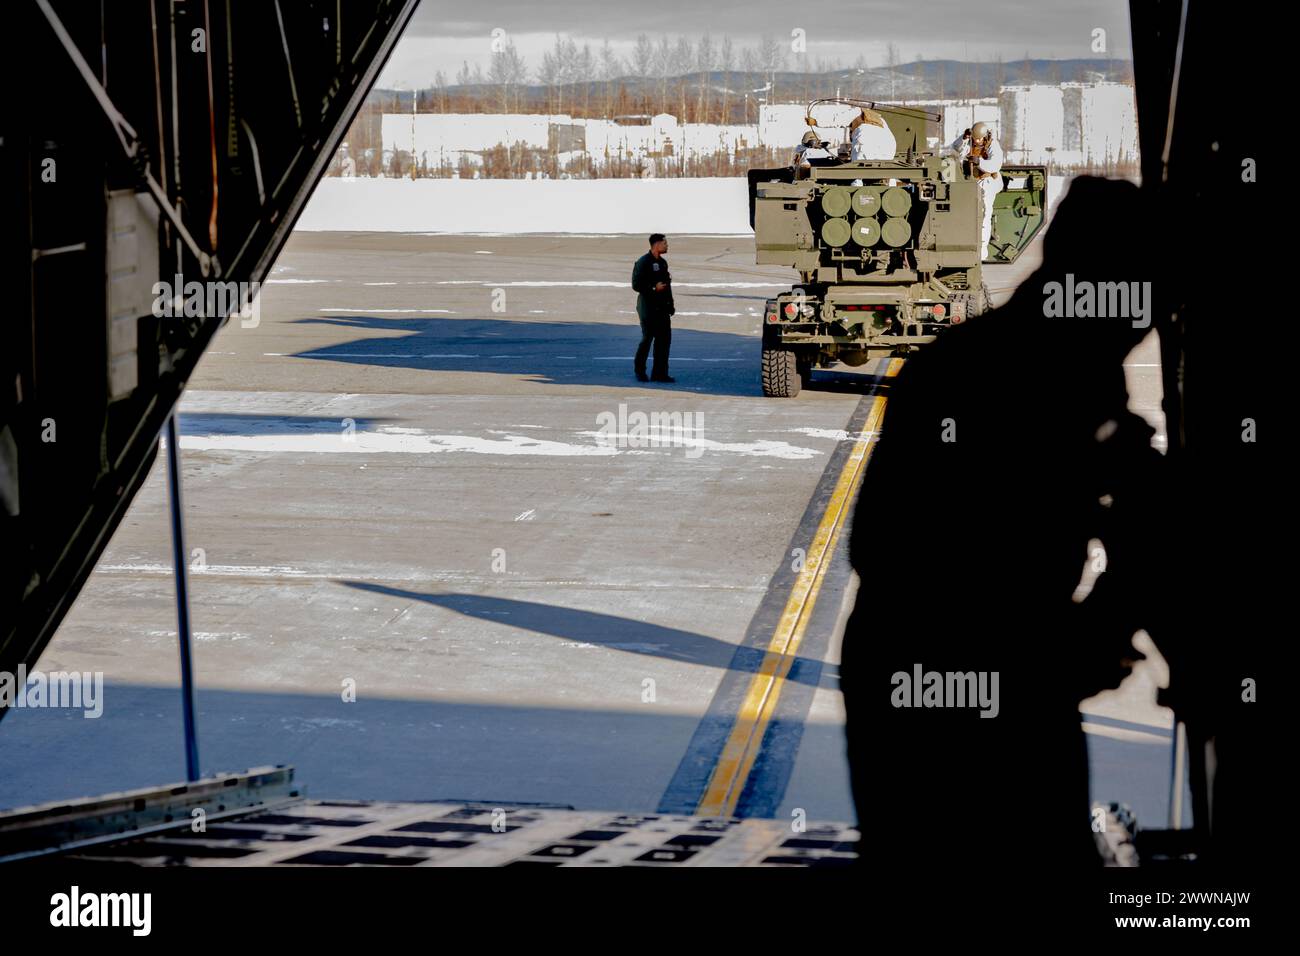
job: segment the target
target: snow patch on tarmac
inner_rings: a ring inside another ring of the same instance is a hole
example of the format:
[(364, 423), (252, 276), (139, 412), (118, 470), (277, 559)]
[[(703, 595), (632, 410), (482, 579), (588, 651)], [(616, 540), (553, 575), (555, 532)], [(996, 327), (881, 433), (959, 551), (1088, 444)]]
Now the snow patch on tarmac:
[(478, 436), (429, 434), (416, 429), (390, 427), (374, 431), (359, 431), (349, 436), (340, 433), (200, 435), (182, 435), (181, 449), (197, 451), (232, 451), (262, 453), (296, 452), (301, 453), (375, 453), (426, 454), (452, 452), (498, 455), (532, 455), (562, 457), (587, 456), (607, 456), (617, 454), (616, 448), (540, 440), (526, 436), (508, 435), (501, 439), (491, 439)]
[(192, 451), (329, 454), (425, 454), (458, 453), (517, 456), (572, 457), (608, 457), (626, 453), (708, 452), (789, 460), (805, 460), (822, 455), (822, 451), (777, 440), (726, 442), (669, 432), (646, 435), (615, 434), (608, 431), (578, 431), (575, 437), (595, 440), (591, 443), (541, 439), (499, 430), (488, 430), (487, 435), (435, 434), (413, 427), (389, 426), (345, 432), (339, 420), (269, 418), (253, 420), (215, 415), (203, 420), (201, 433), (195, 433), (195, 420), (182, 417), (181, 449)]
[(831, 439), (837, 441), (857, 440), (861, 438), (870, 436), (871, 432), (859, 432), (851, 433), (841, 429), (828, 429), (812, 427), (800, 427), (788, 430), (791, 432), (804, 435), (809, 437)]
[(650, 428), (646, 434), (618, 433), (594, 431), (580, 432), (582, 436), (594, 436), (601, 440), (630, 444), (635, 451), (643, 451), (643, 442), (657, 443), (664, 448), (695, 449), (755, 457), (773, 457), (786, 460), (806, 460), (823, 454), (820, 450), (792, 445), (784, 441), (764, 440), (749, 442), (722, 442), (714, 440), (679, 435), (671, 429), (661, 430)]
[(358, 308), (324, 307), (316, 311), (323, 313), (374, 314), (431, 314), (435, 313), (444, 314), (454, 314), (452, 310), (444, 309), (398, 308)]
[[(274, 578), (304, 576), (306, 572), (288, 566), (241, 566), (207, 565), (202, 568), (190, 567), (191, 575), (202, 575), (240, 577), (265, 577)], [(102, 564), (96, 567), (96, 572), (158, 574), (173, 574), (172, 564), (152, 563), (146, 562), (133, 564)], [(176, 632), (164, 632), (172, 634)]]

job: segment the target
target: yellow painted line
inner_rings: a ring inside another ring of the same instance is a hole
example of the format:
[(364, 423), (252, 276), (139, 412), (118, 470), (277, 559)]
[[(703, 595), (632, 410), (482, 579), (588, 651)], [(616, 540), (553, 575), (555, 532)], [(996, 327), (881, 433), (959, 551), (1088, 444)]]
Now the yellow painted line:
[[(799, 572), (758, 671), (752, 676), (730, 735), (721, 752), (696, 811), (697, 816), (731, 817), (743, 792), (786, 679), (795, 660), (851, 504), (860, 485), (885, 408), (886, 398), (881, 394), (874, 399), (861, 433), (844, 465), (810, 545), (803, 569)], [(890, 359), (884, 376), (895, 377), (902, 366), (902, 359)]]

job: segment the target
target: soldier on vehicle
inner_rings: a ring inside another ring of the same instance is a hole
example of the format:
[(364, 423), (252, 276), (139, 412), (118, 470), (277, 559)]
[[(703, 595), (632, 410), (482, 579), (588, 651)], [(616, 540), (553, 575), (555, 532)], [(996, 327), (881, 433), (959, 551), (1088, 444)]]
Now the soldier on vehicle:
[(850, 124), (850, 161), (879, 160), (893, 160), (897, 151), (896, 138), (881, 115), (874, 110), (863, 108)]
[(1003, 151), (984, 122), (978, 122), (966, 130), (950, 147), (957, 153), (957, 159), (968, 165), (968, 172), (978, 180), (982, 209), (982, 258), (988, 258), (988, 247), (992, 232), (993, 203), (996, 195), (1004, 188), (1000, 172), (1003, 160)]
[[(896, 138), (883, 118), (877, 111), (863, 108), (849, 124), (850, 138), (844, 160), (854, 162), (868, 160), (893, 160), (897, 150)], [(861, 186), (864, 182), (858, 178), (850, 184), (855, 187)], [(895, 181), (890, 179), (889, 184), (894, 185)]]
[(813, 160), (831, 160), (835, 157), (827, 148), (829, 144), (819, 139), (816, 131), (810, 129), (804, 133), (799, 145), (795, 149), (792, 165), (796, 171), (796, 178), (805, 178)]
[[(637, 380), (670, 383), (675, 381), (668, 373), (669, 352), (671, 341), (671, 317), (675, 312), (668, 262), (664, 256), (669, 245), (663, 234), (656, 233), (649, 235), (650, 250), (635, 263), (632, 275), (632, 287), (638, 292), (637, 311), (643, 336), (635, 354), (634, 365)], [(646, 365), (653, 342), (654, 349), (653, 373), (647, 376)]]

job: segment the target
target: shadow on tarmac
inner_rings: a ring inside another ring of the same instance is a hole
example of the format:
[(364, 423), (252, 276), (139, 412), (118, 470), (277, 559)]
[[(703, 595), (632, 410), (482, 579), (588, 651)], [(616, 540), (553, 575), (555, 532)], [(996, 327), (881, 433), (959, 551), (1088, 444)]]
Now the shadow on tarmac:
[[(751, 673), (758, 672), (765, 657), (765, 650), (737, 645), (696, 633), (613, 615), (527, 601), (460, 593), (445, 594), (418, 592), (366, 582), (339, 581), (350, 588), (436, 605), (468, 616), (568, 640), (685, 663)], [(788, 680), (834, 688), (838, 679), (837, 667), (818, 661), (795, 657)]]
[[(534, 322), (496, 318), (386, 318), (361, 314), (297, 319), (299, 324), (319, 324), (384, 334), (294, 354), (298, 358), (420, 370), (503, 374), (548, 384), (646, 388), (670, 392), (761, 397), (760, 368), (761, 341), (759, 336), (674, 327), (670, 363), (676, 384), (638, 384), (633, 377), (633, 355), (641, 335), (636, 323)], [(873, 377), (841, 368), (816, 372), (812, 390), (859, 392), (872, 384)]]

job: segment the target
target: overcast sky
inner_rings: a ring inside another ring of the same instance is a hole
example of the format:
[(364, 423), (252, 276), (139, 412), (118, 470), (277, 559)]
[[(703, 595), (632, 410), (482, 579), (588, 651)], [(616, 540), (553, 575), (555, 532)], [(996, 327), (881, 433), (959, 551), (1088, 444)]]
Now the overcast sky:
[[(422, 0), (379, 81), (382, 87), (430, 86), (438, 69), (452, 82), (463, 61), (487, 69), (493, 30), (500, 29), (515, 44), (533, 75), (557, 34), (590, 43), (595, 52), (606, 38), (625, 59), (641, 32), (656, 40), (663, 34), (696, 39), (708, 32), (716, 41), (728, 35), (737, 47), (755, 44), (764, 33), (790, 42), (792, 30), (803, 29), (810, 65), (823, 58), (851, 65), (861, 54), (872, 68), (885, 64), (887, 44), (895, 44), (901, 63), (918, 59), (996, 59), (1093, 57), (1093, 29), (1106, 30), (1107, 55), (1127, 60), (1131, 55), (1127, 0), (711, 0), (475, 0)], [(789, 59), (791, 68), (802, 68), (793, 53)]]

